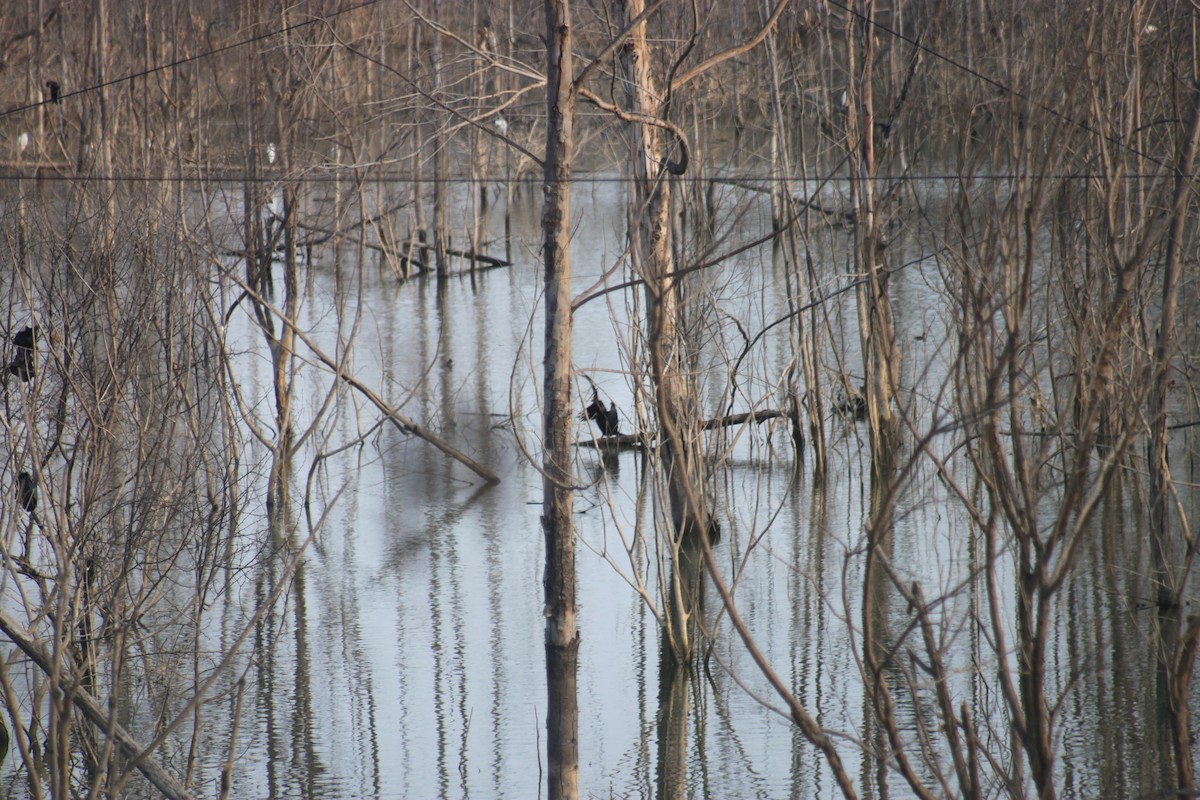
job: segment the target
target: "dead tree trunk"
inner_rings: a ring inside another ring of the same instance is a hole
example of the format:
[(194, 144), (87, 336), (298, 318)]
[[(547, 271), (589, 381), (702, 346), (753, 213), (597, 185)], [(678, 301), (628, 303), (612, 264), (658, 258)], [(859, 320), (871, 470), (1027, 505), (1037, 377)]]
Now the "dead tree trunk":
[[(447, 138), (441, 124), (435, 126), (432, 140), (433, 154), (433, 177), (434, 207), (433, 234), (437, 279), (442, 280), (448, 277), (446, 221), (446, 195), (448, 162), (446, 152)], [(432, 71), (433, 93), (436, 97), (441, 93), (443, 80), (443, 61), (441, 34), (439, 28), (435, 26), (432, 31)], [(441, 0), (433, 0), (433, 21), (440, 23)]]
[[(1168, 449), (1167, 401), (1171, 383), (1172, 356), (1177, 347), (1176, 321), (1183, 241), (1190, 197), (1194, 184), (1194, 164), (1197, 147), (1200, 143), (1200, 86), (1193, 90), (1187, 138), (1180, 145), (1175, 177), (1172, 212), (1167, 235), (1158, 339), (1153, 354), (1153, 381), (1150, 400), (1150, 429), (1149, 451), (1151, 539), (1160, 607), (1175, 609), (1180, 605), (1195, 547), (1187, 538), (1187, 525), (1172, 524), (1174, 499)], [(1180, 796), (1195, 794), (1188, 696), (1200, 633), (1200, 625), (1194, 615), (1189, 618), (1186, 634), (1180, 637), (1178, 616), (1171, 613), (1169, 623), (1175, 627), (1168, 639), (1173, 646), (1162, 664), (1169, 695), (1177, 785)]]
[(1151, 531), (1160, 606), (1178, 606), (1186, 572), (1184, 548), (1181, 535), (1171, 532), (1171, 508), (1173, 500), (1168, 453), (1167, 397), (1171, 382), (1172, 357), (1177, 345), (1175, 332), (1184, 230), (1187, 220), (1188, 203), (1194, 186), (1193, 169), (1200, 130), (1200, 88), (1193, 95), (1187, 139), (1181, 144), (1175, 178), (1173, 206), (1167, 237), (1158, 338), (1154, 348), (1153, 383), (1150, 405), (1151, 436), (1149, 446)]
[[(663, 127), (655, 122), (663, 119), (662, 95), (652, 72), (644, 20), (630, 29), (627, 42), (619, 50), (619, 65), (625, 80), (629, 120), (633, 185), (628, 232), (633, 270), (644, 280), (646, 301), (646, 328), (659, 425), (663, 442), (661, 461), (665, 474), (674, 539), (674, 558), (678, 564), (683, 540), (709, 531), (711, 517), (703, 497), (700, 452), (699, 410), (687, 375), (686, 348), (681, 329), (682, 301), (679, 278), (675, 277), (669, 214), (670, 188), (662, 139)], [(690, 626), (678, 626), (671, 637), (675, 656), (683, 662), (692, 652)], [(623, 0), (618, 5), (620, 27), (626, 28), (645, 11), (644, 0)], [(692, 609), (681, 607), (673, 610), (673, 616), (687, 620)], [(672, 593), (671, 602), (683, 601), (685, 595)]]
[[(660, 126), (643, 121), (660, 119), (663, 111), (657, 98), (662, 97), (652, 72), (644, 21), (631, 30), (627, 44), (620, 50), (621, 68), (626, 80), (628, 108), (638, 119), (629, 124), (634, 188), (629, 229), (634, 268), (645, 282), (647, 326), (652, 370), (656, 385), (659, 422), (668, 443), (664, 451), (664, 467), (668, 474), (671, 511), (677, 535), (708, 528), (708, 515), (701, 502), (689, 510), (686, 496), (699, 493), (698, 454), (694, 453), (700, 436), (692, 423), (701, 419), (687, 384), (685, 350), (681, 328), (682, 302), (679, 278), (675, 277), (669, 216), (670, 192)], [(620, 19), (625, 26), (645, 11), (644, 0), (623, 0)]]
[(579, 637), (576, 626), (573, 503), (571, 472), (573, 419), (570, 388), (572, 335), (570, 284), (570, 178), (572, 166), (574, 109), (571, 20), (569, 0), (545, 0), (548, 52), (547, 95), (547, 132), (544, 171), (543, 235), (545, 324), (544, 343), (543, 483), (544, 505), (542, 524), (546, 547), (544, 582), (546, 627), (548, 798), (568, 800), (578, 797), (578, 710), (576, 690)]
[[(899, 360), (888, 288), (888, 272), (884, 263), (874, 187), (876, 164), (874, 105), (872, 84), (875, 55), (875, 33), (870, 24), (874, 17), (874, 0), (865, 0), (860, 15), (849, 17), (847, 41), (852, 79), (847, 118), (847, 143), (851, 176), (850, 182), (855, 215), (855, 263), (862, 279), (856, 291), (865, 383), (865, 392), (871, 439), (873, 463), (879, 464), (896, 445), (898, 423), (893, 410), (893, 397), (897, 384)], [(862, 42), (861, 66), (856, 63), (857, 45)]]

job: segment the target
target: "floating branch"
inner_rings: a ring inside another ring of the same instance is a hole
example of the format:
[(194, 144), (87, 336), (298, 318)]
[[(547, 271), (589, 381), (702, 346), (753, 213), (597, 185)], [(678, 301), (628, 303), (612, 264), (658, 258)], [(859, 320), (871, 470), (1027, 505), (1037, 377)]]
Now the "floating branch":
[(787, 417), (786, 412), (779, 410), (760, 410), (729, 415), (704, 421), (701, 425), (702, 430), (709, 430), (743, 424), (747, 422), (761, 423), (773, 419)]
[[(627, 449), (647, 447), (657, 447), (656, 436), (639, 433), (633, 433), (581, 439), (576, 442), (578, 447), (601, 449)], [(702, 430), (710, 430), (739, 425), (749, 422), (760, 423), (773, 419), (787, 417), (786, 411), (764, 410), (739, 413), (703, 421), (700, 426)]]
[(243, 288), (244, 295), (253, 297), (265, 308), (284, 322), (292, 325), (296, 336), (322, 364), (334, 374), (364, 396), (400, 430), (415, 435), (462, 464), (485, 480), (490, 485), (500, 484), (500, 477), (490, 470), (433, 433), (422, 428), (390, 405), (376, 392), (345, 370), (344, 366), (330, 357), (302, 330), (287, 318), (285, 314), (248, 287), (235, 273), (225, 273)]

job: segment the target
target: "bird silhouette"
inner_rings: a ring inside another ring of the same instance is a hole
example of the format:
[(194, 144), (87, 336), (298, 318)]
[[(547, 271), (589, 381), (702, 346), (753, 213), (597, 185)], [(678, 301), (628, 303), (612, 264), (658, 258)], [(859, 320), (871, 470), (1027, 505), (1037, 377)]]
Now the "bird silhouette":
[(31, 514), (36, 512), (38, 501), (36, 480), (26, 471), (21, 471), (17, 477), (17, 492), (19, 501), (23, 510)]
[(15, 348), (14, 357), (8, 368), (9, 372), (24, 383), (34, 377), (35, 371), (34, 348), (36, 340), (36, 329), (27, 326), (13, 336), (13, 341)]
[(60, 103), (61, 86), (56, 80), (49, 80), (44, 84), (49, 91), (49, 102), (56, 104)]
[(602, 436), (613, 436), (619, 434), (619, 421), (615, 402), (611, 402), (609, 408), (605, 408), (594, 385), (593, 386), (593, 400), (580, 415), (581, 420), (591, 419), (595, 422)]

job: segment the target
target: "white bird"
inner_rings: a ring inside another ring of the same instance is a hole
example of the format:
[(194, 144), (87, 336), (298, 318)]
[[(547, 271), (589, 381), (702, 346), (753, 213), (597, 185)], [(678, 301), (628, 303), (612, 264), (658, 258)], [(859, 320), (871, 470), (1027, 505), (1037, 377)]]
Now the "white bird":
[(493, 120), (493, 125), (501, 136), (507, 136), (508, 124), (503, 116), (498, 116)]
[(276, 160), (276, 144), (272, 142), (267, 144), (266, 153), (267, 159), (269, 164), (274, 164)]
[(26, 132), (21, 132), (17, 138), (18, 153), (23, 153), (27, 148), (30, 142), (30, 135)]

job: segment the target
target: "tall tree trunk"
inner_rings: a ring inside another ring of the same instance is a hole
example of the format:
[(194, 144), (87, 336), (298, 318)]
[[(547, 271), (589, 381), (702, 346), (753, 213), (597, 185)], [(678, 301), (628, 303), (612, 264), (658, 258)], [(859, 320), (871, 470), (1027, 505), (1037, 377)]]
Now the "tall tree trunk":
[[(1172, 356), (1177, 347), (1175, 328), (1183, 242), (1190, 198), (1194, 185), (1194, 162), (1200, 138), (1200, 85), (1193, 88), (1187, 137), (1180, 146), (1175, 178), (1172, 213), (1167, 236), (1158, 339), (1155, 345), (1150, 410), (1151, 437), (1149, 442), (1150, 502), (1151, 532), (1159, 605), (1173, 610), (1179, 606), (1195, 548), (1193, 543), (1187, 540), (1186, 525), (1172, 525), (1173, 492), (1168, 449), (1168, 395), (1171, 383)], [(1178, 613), (1163, 616), (1173, 628), (1165, 639), (1171, 644), (1161, 664), (1167, 682), (1171, 717), (1177, 786), (1180, 796), (1193, 795), (1195, 790), (1188, 693), (1195, 661), (1200, 625), (1194, 616), (1188, 619), (1187, 635), (1180, 636)]]
[[(448, 277), (446, 224), (447, 148), (447, 138), (440, 124), (435, 124), (434, 133), (432, 140), (434, 180), (434, 207), (433, 234), (436, 271), (439, 281)], [(440, 31), (438, 27), (432, 29), (432, 62), (433, 96), (440, 97), (443, 81), (442, 46)], [(441, 0), (433, 0), (433, 9), (432, 18), (435, 23), (440, 23)]]
[[(766, 40), (766, 54), (770, 71), (772, 156), (772, 175), (779, 180), (772, 184), (772, 212), (776, 221), (789, 223), (776, 243), (776, 252), (783, 256), (788, 283), (795, 278), (795, 287), (788, 292), (789, 310), (806, 295), (804, 262), (810, 255), (801, 256), (797, 229), (799, 225), (793, 199), (795, 188), (788, 177), (792, 174), (791, 146), (781, 84), (776, 44), (776, 34), (772, 33)], [(800, 408), (806, 408), (809, 419), (809, 433), (812, 439), (815, 475), (822, 476), (825, 470), (826, 450), (824, 431), (821, 421), (823, 414), (819, 390), (820, 382), (814, 338), (816, 327), (806, 330), (804, 314), (795, 314), (789, 326), (796, 343), (804, 384), (803, 399), (795, 386), (794, 369), (788, 379), (792, 436), (795, 447), (797, 469), (803, 462), (805, 439), (800, 422)], [(807, 186), (802, 184), (801, 193), (807, 193)]]
[[(665, 472), (674, 537), (672, 557), (679, 566), (684, 540), (709, 532), (710, 516), (703, 496), (700, 452), (700, 412), (687, 375), (686, 345), (681, 331), (682, 307), (679, 279), (675, 277), (670, 224), (670, 184), (665, 173), (661, 127), (639, 119), (662, 119), (664, 113), (646, 39), (646, 22), (633, 26), (627, 41), (619, 51), (620, 68), (625, 79), (628, 111), (638, 118), (629, 123), (633, 185), (628, 232), (633, 269), (644, 280), (648, 341), (660, 433), (665, 445), (660, 449), (662, 468)], [(671, 639), (676, 658), (683, 662), (691, 655), (693, 639), (690, 623), (673, 627)], [(620, 0), (615, 11), (619, 27), (624, 28), (645, 11), (645, 0)], [(671, 618), (690, 621), (692, 609), (685, 604), (672, 609)], [(687, 603), (688, 593), (670, 592), (668, 602), (674, 604)]]
[[(875, 32), (870, 23), (874, 18), (874, 0), (865, 0), (860, 14), (849, 18), (847, 40), (852, 82), (850, 90), (847, 129), (852, 198), (855, 214), (855, 261), (860, 280), (856, 293), (865, 383), (864, 390), (870, 427), (873, 464), (878, 465), (887, 460), (887, 454), (895, 447), (898, 428), (892, 401), (898, 378), (899, 359), (888, 290), (888, 272), (884, 263), (875, 200), (876, 157), (874, 132), (873, 69), (875, 57)], [(854, 62), (860, 38), (862, 43), (861, 66)]]
[[(634, 188), (628, 227), (634, 269), (644, 281), (649, 344), (652, 372), (656, 386), (659, 424), (667, 445), (663, 450), (663, 466), (666, 471), (672, 518), (677, 538), (709, 529), (710, 518), (702, 496), (699, 452), (699, 411), (687, 379), (686, 347), (681, 332), (682, 307), (679, 279), (675, 277), (669, 217), (670, 185), (665, 174), (661, 127), (634, 120), (629, 124)], [(626, 86), (628, 110), (642, 118), (661, 119), (664, 111), (658, 99), (661, 95), (652, 73), (645, 21), (633, 28), (619, 58)], [(618, 25), (623, 28), (645, 11), (645, 0), (622, 0), (618, 5)]]
[(1150, 469), (1151, 529), (1159, 603), (1165, 606), (1179, 605), (1184, 575), (1185, 547), (1180, 535), (1171, 531), (1172, 494), (1168, 451), (1167, 404), (1173, 354), (1177, 347), (1175, 328), (1184, 231), (1189, 201), (1194, 185), (1193, 169), (1200, 130), (1200, 87), (1193, 90), (1187, 139), (1181, 144), (1175, 178), (1173, 206), (1167, 237), (1158, 338), (1154, 348), (1153, 383), (1150, 404), (1151, 435), (1149, 447)]
[(542, 522), (546, 548), (544, 583), (546, 624), (548, 797), (553, 800), (578, 798), (578, 710), (576, 688), (579, 637), (576, 625), (573, 502), (571, 471), (573, 426), (570, 387), (572, 335), (570, 284), (570, 183), (573, 151), (574, 91), (572, 84), (572, 37), (569, 0), (545, 0), (548, 54), (547, 89), (547, 124), (544, 178), (543, 236), (545, 324), (544, 355), (543, 476), (544, 508)]

